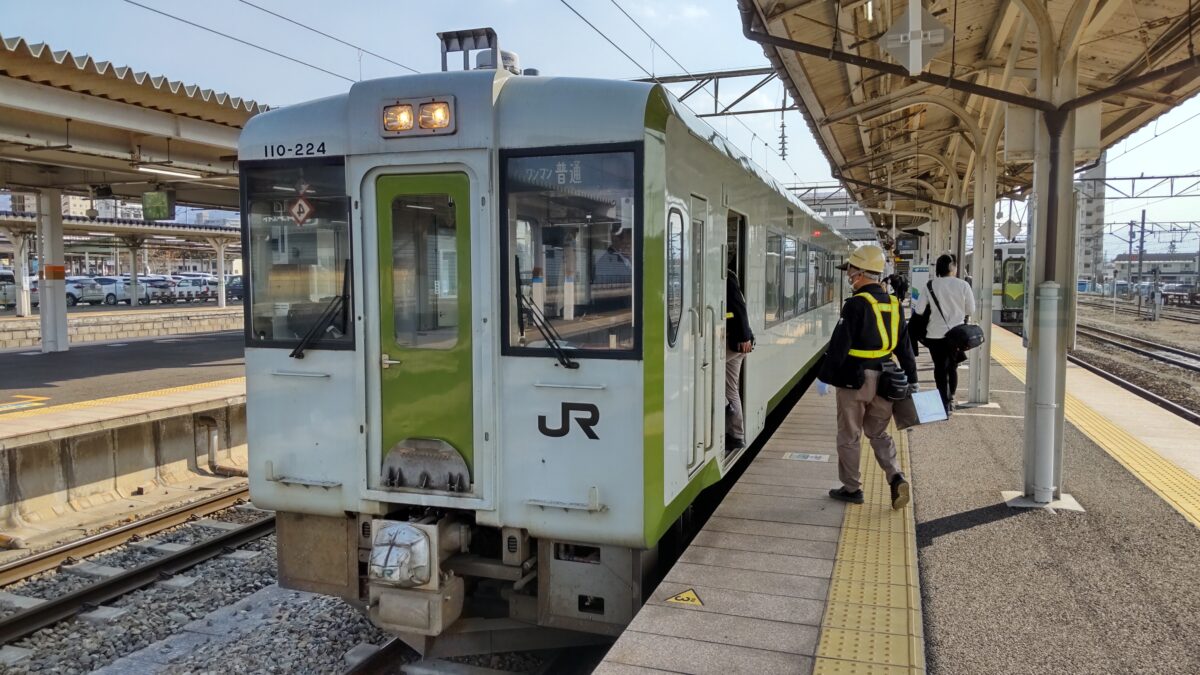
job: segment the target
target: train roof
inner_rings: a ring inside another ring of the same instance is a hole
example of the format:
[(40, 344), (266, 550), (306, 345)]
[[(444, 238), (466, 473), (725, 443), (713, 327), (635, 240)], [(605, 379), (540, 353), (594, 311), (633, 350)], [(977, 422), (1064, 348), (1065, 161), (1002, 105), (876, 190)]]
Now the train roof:
[[(275, 109), (249, 119), (239, 142), (239, 159), (245, 161), (275, 157), (266, 150), (271, 145), (303, 142), (324, 143), (326, 155), (358, 155), (406, 151), (491, 147), (530, 148), (642, 141), (646, 132), (648, 107), (659, 101), (699, 139), (771, 187), (809, 217), (835, 232), (808, 206), (759, 165), (681, 103), (661, 85), (646, 82), (570, 77), (514, 76), (503, 70), (473, 70), (410, 75), (356, 82), (347, 93)], [(454, 96), (457, 129), (453, 135), (400, 138), (386, 138), (379, 133), (382, 106), (393, 100)]]

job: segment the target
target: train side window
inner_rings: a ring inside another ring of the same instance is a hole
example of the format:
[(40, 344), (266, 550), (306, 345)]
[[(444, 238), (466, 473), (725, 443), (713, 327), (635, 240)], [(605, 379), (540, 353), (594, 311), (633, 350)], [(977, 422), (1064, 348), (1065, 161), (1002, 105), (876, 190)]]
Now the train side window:
[(765, 295), (764, 320), (766, 326), (770, 326), (782, 320), (782, 313), (780, 305), (780, 280), (782, 265), (783, 239), (782, 235), (772, 232), (768, 232), (766, 240), (765, 281)]
[(667, 329), (668, 345), (672, 347), (676, 344), (678, 329), (681, 321), (683, 305), (684, 273), (684, 217), (678, 209), (672, 208), (668, 213), (667, 244), (667, 278), (666, 282), (667, 310)]
[(783, 242), (784, 248), (783, 259), (782, 282), (783, 295), (782, 300), (783, 318), (788, 318), (803, 311), (803, 303), (802, 299), (803, 289), (802, 279), (797, 275), (798, 267), (798, 261), (797, 257), (799, 249), (796, 239), (789, 237), (785, 237)]
[(400, 196), (392, 203), (392, 258), (394, 325), (396, 343), (401, 346), (436, 349), (450, 349), (456, 344), (458, 335), (457, 234), (454, 207), (446, 194)]

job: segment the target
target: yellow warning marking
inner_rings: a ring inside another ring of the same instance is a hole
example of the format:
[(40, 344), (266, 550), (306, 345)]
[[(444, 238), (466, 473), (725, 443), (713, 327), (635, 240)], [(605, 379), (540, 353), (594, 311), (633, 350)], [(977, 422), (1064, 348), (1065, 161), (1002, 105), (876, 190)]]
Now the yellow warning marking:
[(0, 404), (0, 416), (14, 411), (37, 407), (45, 406), (44, 401), (50, 400), (49, 397), (30, 395), (12, 395), (11, 398), (20, 400)]
[[(1193, 525), (1200, 527), (1200, 480), (1163, 457), (1153, 449), (1123, 429), (1114, 424), (1074, 396), (1068, 393), (1065, 398), (1065, 418), (1129, 471), (1135, 477), (1158, 495)], [(991, 347), (992, 357), (1020, 381), (1025, 382), (1025, 363), (1018, 357), (993, 342)]]
[[(914, 521), (911, 503), (900, 511), (892, 510), (889, 485), (864, 438), (860, 468), (863, 476), (864, 505), (846, 507), (813, 673), (830, 674), (908, 674), (924, 672), (924, 646)], [(911, 474), (907, 433), (894, 432), (901, 468), (906, 476)]]
[(4, 414), (2, 405), (0, 411), (6, 419), (22, 418), (56, 413), (64, 411), (86, 409), (106, 406), (117, 402), (138, 400), (154, 398), (172, 394), (190, 392), (229, 384), (244, 383), (245, 377), (239, 377), (170, 388), (78, 402), (39, 408), (35, 410), (25, 410)]
[(686, 591), (666, 599), (666, 602), (695, 606), (703, 606), (703, 603), (693, 589), (689, 589)]

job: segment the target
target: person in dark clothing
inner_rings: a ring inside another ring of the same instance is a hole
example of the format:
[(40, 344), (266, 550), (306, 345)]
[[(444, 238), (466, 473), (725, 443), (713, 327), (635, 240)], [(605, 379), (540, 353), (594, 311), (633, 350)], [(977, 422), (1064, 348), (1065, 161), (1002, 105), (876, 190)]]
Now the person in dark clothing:
[(884, 267), (884, 253), (878, 246), (868, 245), (857, 248), (840, 268), (846, 272), (855, 294), (843, 304), (839, 322), (835, 327), (819, 373), (820, 380), (837, 388), (837, 450), (839, 458), (839, 477), (843, 486), (829, 491), (831, 498), (856, 504), (864, 503), (860, 466), (861, 438), (864, 433), (870, 440), (877, 462), (885, 472), (890, 488), (893, 509), (902, 509), (910, 500), (910, 486), (901, 472), (895, 444), (887, 431), (892, 414), (892, 401), (877, 394), (883, 367), (895, 354), (912, 387), (917, 381), (917, 369), (907, 332), (907, 325), (897, 299), (886, 292), (880, 281)]
[(726, 323), (727, 346), (726, 355), (726, 396), (727, 400), (726, 451), (730, 452), (742, 448), (745, 444), (743, 411), (740, 390), (740, 381), (744, 358), (753, 350), (754, 336), (749, 324), (746, 302), (740, 287), (740, 283), (735, 272), (731, 266), (727, 273), (726, 304), (727, 308)]
[(914, 313), (929, 312), (929, 322), (925, 342), (934, 365), (935, 381), (948, 416), (952, 415), (955, 408), (955, 397), (958, 381), (957, 368), (959, 363), (966, 360), (965, 354), (946, 337), (950, 330), (964, 322), (975, 310), (974, 294), (968, 284), (955, 276), (957, 269), (952, 255), (944, 254), (937, 259), (935, 264), (936, 278), (930, 281), (927, 290), (914, 305)]

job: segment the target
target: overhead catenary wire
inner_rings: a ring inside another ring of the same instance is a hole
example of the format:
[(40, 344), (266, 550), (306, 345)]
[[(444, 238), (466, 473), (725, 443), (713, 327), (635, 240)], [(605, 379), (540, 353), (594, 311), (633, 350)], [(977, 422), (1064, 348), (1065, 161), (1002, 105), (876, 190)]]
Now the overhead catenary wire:
[(312, 27), (254, 3), (247, 0), (238, 0), (243, 4), (307, 30), (386, 62), (409, 71), (418, 75), (420, 71), (382, 55)]
[[(657, 46), (666, 55), (687, 75), (694, 78), (694, 75), (631, 15), (615, 0), (609, 0), (613, 5), (650, 40), (653, 46)], [(773, 151), (798, 180), (799, 174), (787, 160), (784, 154), (773, 150), (764, 140), (764, 146)], [(744, 129), (752, 135), (752, 141), (759, 136), (746, 123), (736, 116), (732, 116)], [(707, 86), (701, 88), (719, 104), (719, 100), (715, 92), (709, 92)], [(687, 106), (693, 113), (697, 112), (689, 106)], [(786, 90), (784, 98), (786, 103)]]
[(163, 11), (140, 3), (133, 0), (122, 0), (126, 3), (219, 36), (232, 40), (241, 44), (276, 56), (292, 62), (353, 83), (355, 79), (299, 59), (247, 41), (228, 34)]
[[(648, 70), (637, 60), (617, 44), (605, 33), (583, 15), (566, 0), (559, 0), (562, 4), (618, 51), (648, 77), (657, 81), (657, 76)], [(647, 37), (659, 49), (690, 77), (694, 77), (687, 68), (664, 47), (619, 4), (614, 0), (610, 0), (615, 7)], [(734, 115), (735, 120), (752, 135), (751, 147), (755, 138), (761, 140), (757, 133)], [(785, 158), (779, 157), (784, 164), (798, 180), (798, 173)], [(699, 114), (685, 100), (682, 104), (694, 113)], [(764, 140), (764, 147), (779, 156)], [(710, 93), (716, 101), (716, 95)], [(709, 93), (706, 87), (704, 92)]]

